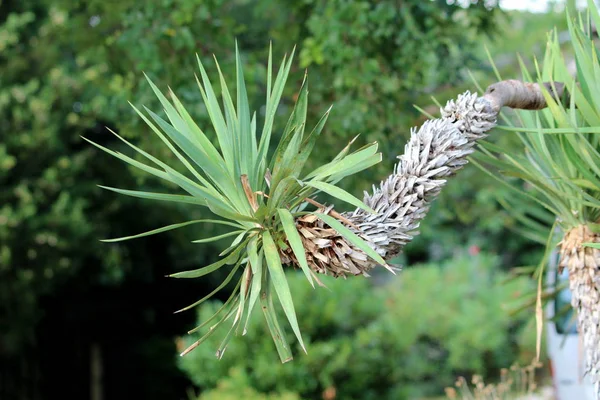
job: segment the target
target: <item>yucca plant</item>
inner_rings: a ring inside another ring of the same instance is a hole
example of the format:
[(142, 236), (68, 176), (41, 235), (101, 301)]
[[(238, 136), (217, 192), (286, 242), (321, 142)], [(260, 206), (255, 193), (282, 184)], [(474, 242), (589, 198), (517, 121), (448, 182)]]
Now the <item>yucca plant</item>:
[[(535, 62), (537, 78), (533, 79), (523, 65), (523, 79), (530, 82), (551, 81), (550, 87), (542, 91), (543, 98), (549, 108), (534, 113), (521, 111), (505, 119), (507, 125), (498, 127), (503, 130), (516, 133), (520, 141), (521, 150), (484, 143), (481, 152), (476, 155), (477, 162), (501, 182), (514, 189), (514, 196), (501, 200), (525, 226), (525, 235), (547, 242), (547, 253), (557, 244), (553, 239), (558, 228), (562, 236), (559, 245), (559, 267), (568, 269), (573, 308), (577, 311), (578, 327), (584, 344), (587, 369), (600, 397), (600, 156), (600, 65), (592, 27), (600, 25), (600, 16), (594, 3), (589, 1), (588, 13), (576, 19), (568, 18), (571, 49), (575, 68), (571, 70), (562, 52), (556, 32), (550, 33), (542, 68)], [(541, 284), (545, 259), (537, 272)], [(541, 294), (538, 294), (538, 313), (541, 318)]]
[[(149, 117), (132, 105), (139, 115), (187, 169), (187, 174), (181, 173), (113, 132), (117, 137), (150, 162), (146, 164), (94, 143), (99, 148), (135, 167), (178, 186), (187, 194), (153, 193), (104, 187), (118, 193), (153, 200), (186, 203), (207, 208), (219, 218), (182, 222), (132, 236), (105, 240), (112, 242), (142, 237), (198, 223), (209, 222), (232, 227), (228, 233), (195, 241), (200, 244), (232, 236), (232, 242), (221, 254), (217, 262), (202, 268), (173, 274), (174, 278), (197, 278), (226, 267), (230, 269), (228, 276), (212, 293), (179, 311), (187, 310), (202, 303), (223, 288), (235, 277), (239, 280), (233, 294), (220, 310), (203, 325), (213, 322), (211, 330), (184, 353), (200, 343), (227, 319), (233, 318), (232, 325), (216, 354), (221, 357), (233, 333), (244, 330), (256, 302), (260, 302), (267, 323), (282, 361), (291, 359), (290, 348), (278, 322), (274, 308), (274, 296), (278, 299), (299, 342), (304, 347), (291, 296), (281, 263), (291, 257), (302, 270), (310, 283), (317, 280), (313, 260), (328, 264), (318, 253), (308, 261), (302, 239), (294, 220), (300, 220), (312, 223), (322, 219), (351, 244), (362, 251), (358, 264), (370, 261), (386, 266), (382, 257), (337, 220), (344, 218), (319, 205), (318, 213), (304, 211), (312, 196), (321, 191), (361, 208), (368, 214), (374, 211), (352, 195), (334, 185), (343, 178), (380, 162), (381, 154), (377, 152), (377, 143), (371, 143), (351, 153), (349, 144), (329, 163), (313, 171), (303, 172), (303, 168), (329, 116), (329, 109), (309, 133), (306, 129), (308, 84), (305, 76), (296, 102), (274, 154), (269, 154), (275, 116), (292, 63), (293, 55), (284, 58), (274, 81), (272, 77), (272, 57), (270, 52), (268, 61), (267, 94), (263, 127), (258, 136), (256, 112), (251, 115), (240, 56), (236, 48), (236, 100), (235, 104), (225, 79), (217, 63), (223, 106), (222, 110), (207, 72), (198, 57), (200, 79), (196, 77), (218, 144), (218, 150), (204, 130), (197, 126), (184, 106), (171, 90), (169, 101), (148, 77), (148, 81), (161, 103), (168, 120), (145, 108)], [(358, 267), (353, 269), (325, 268), (335, 275), (362, 273), (364, 269)], [(324, 240), (331, 235), (331, 231), (307, 228), (312, 232), (314, 240)]]
[[(364, 197), (362, 202), (335, 185), (343, 178), (372, 166), (382, 160), (374, 142), (351, 153), (349, 144), (330, 162), (306, 174), (303, 169), (329, 114), (328, 110), (309, 134), (305, 134), (308, 94), (306, 76), (298, 95), (298, 99), (271, 157), (269, 151), (275, 115), (291, 65), (293, 55), (283, 61), (274, 81), (272, 77), (272, 55), (268, 58), (267, 93), (264, 120), (260, 136), (256, 114), (251, 117), (240, 58), (236, 50), (236, 105), (231, 97), (226, 80), (219, 69), (222, 109), (203, 65), (199, 61), (200, 77), (198, 83), (215, 135), (207, 135), (194, 121), (173, 92), (169, 101), (149, 79), (150, 85), (162, 104), (168, 120), (147, 109), (148, 117), (134, 106), (135, 110), (185, 167), (188, 173), (182, 173), (114, 133), (149, 163), (144, 163), (96, 144), (101, 149), (135, 167), (178, 186), (187, 194), (155, 193), (104, 187), (118, 193), (152, 200), (178, 202), (207, 208), (218, 218), (182, 222), (140, 234), (106, 241), (133, 239), (203, 222), (223, 224), (232, 228), (229, 233), (196, 241), (202, 243), (232, 236), (232, 242), (220, 255), (219, 261), (199, 269), (170, 275), (177, 278), (197, 278), (223, 268), (229, 269), (229, 274), (212, 293), (180, 311), (187, 310), (206, 300), (236, 278), (237, 284), (230, 297), (214, 315), (190, 333), (209, 325), (209, 331), (181, 354), (186, 354), (209, 336), (226, 320), (231, 320), (231, 326), (216, 354), (221, 357), (234, 333), (245, 333), (247, 321), (258, 301), (282, 362), (292, 359), (291, 351), (276, 316), (273, 298), (277, 298), (301, 346), (305, 351), (283, 265), (301, 268), (310, 283), (319, 282), (317, 273), (339, 276), (366, 275), (378, 264), (394, 271), (385, 261), (397, 255), (416, 233), (421, 221), (448, 178), (467, 163), (466, 157), (473, 152), (475, 143), (494, 127), (499, 110), (504, 106), (526, 108), (546, 106), (541, 86), (509, 81), (492, 85), (482, 97), (466, 92), (442, 108), (442, 118), (429, 120), (420, 129), (414, 129), (391, 175)], [(359, 207), (353, 212), (340, 214), (312, 199), (320, 191)]]

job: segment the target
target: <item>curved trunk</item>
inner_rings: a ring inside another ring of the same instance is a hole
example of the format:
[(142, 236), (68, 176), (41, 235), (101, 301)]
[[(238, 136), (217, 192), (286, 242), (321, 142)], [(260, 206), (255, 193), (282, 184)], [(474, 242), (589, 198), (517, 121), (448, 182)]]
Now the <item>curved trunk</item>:
[[(499, 111), (504, 106), (521, 109), (542, 109), (547, 106), (539, 84), (508, 80), (491, 85), (481, 97), (467, 92), (458, 96), (457, 101), (449, 101), (441, 111), (442, 118), (428, 121), (420, 128), (411, 130), (411, 136), (391, 175), (370, 193), (365, 193), (364, 202), (375, 210), (377, 214), (370, 214), (360, 209), (350, 213), (336, 216), (386, 260), (395, 257), (415, 235), (432, 202), (445, 184), (447, 178), (458, 172), (467, 162), (466, 157), (472, 153), (476, 141), (484, 137), (495, 125)], [(588, 371), (600, 395), (600, 250), (581, 246), (586, 242), (600, 242), (600, 236), (591, 232), (585, 225), (569, 230), (561, 244), (561, 265), (569, 269), (571, 290), (573, 294), (572, 304), (578, 313), (578, 326), (584, 341)], [(312, 216), (297, 219), (296, 223), (305, 247), (309, 264), (314, 271), (335, 276), (365, 275), (378, 264), (326, 224)], [(569, 103), (563, 85), (544, 83), (544, 87), (564, 103)], [(297, 264), (292, 252), (288, 251), (283, 256), (285, 262)], [(331, 212), (330, 207), (321, 210)]]
[[(508, 80), (492, 84), (481, 97), (467, 91), (454, 100), (449, 101), (441, 111), (442, 118), (427, 121), (418, 129), (413, 129), (404, 153), (398, 157), (400, 161), (393, 167), (393, 173), (370, 193), (365, 193), (364, 202), (377, 212), (372, 214), (361, 209), (341, 215), (337, 214), (338, 218), (373, 248), (380, 255), (387, 260), (396, 256), (415, 235), (432, 202), (445, 184), (447, 178), (455, 174), (468, 162), (466, 157), (474, 151), (475, 142), (483, 137), (495, 126), (498, 113), (503, 106), (524, 109), (543, 109), (546, 104), (539, 84)], [(322, 221), (312, 215), (296, 221), (307, 255), (308, 263), (315, 272), (338, 276), (367, 274), (377, 263)], [(298, 264), (290, 249), (282, 255), (282, 262)], [(564, 85), (555, 82), (556, 95), (559, 99), (564, 94)], [(552, 92), (552, 85), (544, 82), (543, 87)]]

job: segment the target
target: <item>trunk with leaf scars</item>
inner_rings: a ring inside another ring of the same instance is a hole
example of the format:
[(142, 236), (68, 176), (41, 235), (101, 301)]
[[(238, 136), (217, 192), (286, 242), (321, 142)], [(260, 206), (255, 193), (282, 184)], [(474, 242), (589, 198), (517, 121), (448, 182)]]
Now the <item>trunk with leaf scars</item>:
[(569, 286), (572, 293), (572, 306), (577, 312), (578, 319), (577, 324), (585, 349), (586, 369), (595, 385), (597, 394), (600, 395), (600, 249), (582, 246), (583, 243), (600, 243), (600, 235), (592, 232), (588, 226), (581, 225), (568, 231), (560, 243), (560, 268), (567, 268), (569, 275)]
[[(442, 118), (425, 122), (419, 129), (413, 129), (410, 138), (391, 175), (370, 193), (365, 193), (364, 202), (377, 212), (372, 214), (360, 209), (343, 215), (352, 231), (368, 243), (384, 259), (388, 260), (400, 253), (402, 249), (418, 232), (420, 222), (425, 216), (432, 202), (446, 183), (446, 179), (454, 174), (467, 163), (466, 157), (472, 153), (476, 141), (484, 137), (495, 125), (498, 114), (503, 106), (518, 109), (539, 110), (547, 106), (539, 84), (508, 80), (491, 85), (482, 97), (466, 92), (453, 101), (449, 101), (441, 111)], [(572, 303), (578, 314), (579, 330), (583, 335), (588, 370), (599, 391), (600, 381), (600, 250), (581, 246), (585, 242), (600, 242), (600, 237), (583, 225), (569, 231), (561, 243), (561, 265), (568, 268), (570, 275), (570, 284), (573, 295)], [(335, 276), (358, 275), (367, 275), (377, 264), (362, 251), (346, 241), (338, 232), (314, 216), (296, 219), (296, 224), (306, 250), (309, 264), (314, 271)], [(568, 102), (568, 94), (561, 83), (543, 83), (544, 87), (563, 103)], [(283, 261), (298, 265), (292, 251), (282, 254)], [(331, 208), (319, 210), (328, 213)]]
[[(543, 109), (546, 105), (540, 85), (513, 80), (507, 80), (491, 85), (482, 97), (467, 92), (448, 102), (441, 112), (442, 118), (427, 121), (420, 128), (411, 130), (411, 136), (391, 175), (370, 193), (365, 193), (364, 203), (376, 211), (374, 215), (361, 209), (343, 215), (352, 231), (368, 243), (379, 255), (388, 260), (398, 255), (403, 247), (417, 235), (420, 222), (425, 216), (432, 202), (445, 184), (447, 178), (453, 175), (467, 163), (467, 156), (473, 152), (476, 141), (487, 136), (487, 132), (495, 126), (498, 113), (503, 106), (526, 109)], [(377, 264), (362, 251), (346, 241), (343, 237), (321, 220), (311, 216), (311, 218), (299, 218), (296, 222), (306, 250), (309, 264), (314, 271), (335, 276), (368, 274)], [(297, 265), (297, 261), (290, 249), (282, 255), (282, 261)], [(560, 84), (554, 84), (556, 97), (563, 97), (564, 87)], [(553, 91), (553, 85), (546, 83), (545, 87)]]

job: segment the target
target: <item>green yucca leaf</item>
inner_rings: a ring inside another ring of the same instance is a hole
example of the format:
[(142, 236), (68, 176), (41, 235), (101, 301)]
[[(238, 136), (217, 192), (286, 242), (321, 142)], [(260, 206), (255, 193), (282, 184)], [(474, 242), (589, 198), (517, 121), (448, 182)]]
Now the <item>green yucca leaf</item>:
[(219, 240), (228, 237), (235, 235), (239, 235), (239, 233), (244, 232), (246, 231), (242, 230), (236, 230), (227, 233), (203, 239), (194, 240), (193, 243), (207, 243)]
[(334, 158), (332, 161), (333, 162), (340, 160), (347, 155), (349, 151), (356, 140), (358, 139), (359, 135), (356, 135)]
[(223, 207), (223, 205), (218, 203), (212, 203), (206, 202), (206, 206), (210, 209), (210, 211), (217, 215), (227, 219), (236, 221), (241, 222), (257, 223), (256, 218), (251, 216), (244, 215), (236, 212), (231, 211)]
[(491, 172), (482, 164), (477, 161), (478, 158), (483, 161), (489, 163), (493, 158), (475, 154), (469, 161), (479, 168), (485, 173), (496, 181), (518, 194), (520, 194), (526, 197), (533, 202), (536, 203), (549, 211), (554, 215), (557, 215), (559, 212), (553, 205), (542, 200), (536, 197), (531, 194), (524, 191), (522, 189), (511, 184), (501, 177)]
[(280, 141), (276, 149), (271, 162), (272, 175), (271, 188), (274, 190), (281, 179), (295, 172), (293, 166), (289, 164), (293, 157), (298, 154), (300, 146), (302, 143), (304, 131), (306, 123), (308, 86), (306, 73), (297, 100), (290, 117), (285, 127)]
[(189, 129), (187, 124), (183, 120), (173, 105), (162, 93), (147, 75), (145, 75), (146, 79), (151, 87), (153, 91), (159, 100), (171, 123), (176, 130), (176, 134), (181, 134), (189, 140), (193, 142), (196, 139)]
[[(232, 204), (223, 196), (220, 193), (210, 186), (202, 186), (194, 182), (188, 178), (170, 168), (165, 168), (170, 181), (174, 182), (184, 190), (193, 196), (205, 200), (207, 206), (214, 204), (220, 210), (235, 212)], [(218, 212), (214, 214), (220, 215)]]
[(239, 326), (239, 321), (235, 321), (232, 325), (231, 327), (222, 341), (216, 353), (216, 357), (220, 360), (223, 356), (225, 351), (228, 344), (231, 339), (235, 329)]
[[(191, 334), (200, 330), (206, 326), (220, 315), (223, 311), (227, 310), (228, 312), (224, 315), (227, 316), (232, 308), (236, 301), (239, 301), (239, 297), (237, 295), (238, 290), (242, 284), (240, 279), (228, 299), (212, 316), (208, 318), (202, 323), (196, 327), (186, 333)], [(224, 317), (221, 321), (211, 327), (211, 331), (212, 330), (227, 318)]]
[(501, 125), (497, 129), (509, 132), (536, 133), (549, 134), (547, 135), (558, 134), (570, 135), (581, 134), (596, 134), (600, 133), (600, 126), (590, 127), (581, 127), (559, 128), (542, 128), (540, 131), (537, 127), (533, 128), (514, 126), (509, 126)]
[(172, 144), (160, 130), (139, 110), (131, 103), (129, 103), (135, 111), (142, 119), (152, 130), (171, 151), (187, 169), (189, 171), (193, 174), (195, 178), (205, 186), (210, 186), (207, 180), (200, 174), (198, 172), (189, 162)]
[(317, 181), (309, 181), (304, 184), (324, 192), (338, 199), (353, 205), (366, 211), (372, 213), (376, 213), (373, 209), (369, 207), (360, 200), (346, 191), (334, 185), (325, 182)]
[(263, 239), (264, 253), (273, 286), (277, 294), (284, 312), (303, 350), (306, 352), (306, 349), (302, 339), (289, 286), (282, 267), (280, 257), (278, 253), (277, 247), (269, 232), (265, 231), (263, 234)]
[(264, 255), (262, 249), (258, 250), (257, 246), (258, 242), (258, 237), (254, 237), (249, 242), (247, 246), (248, 258), (252, 271), (251, 285), (250, 290), (248, 310), (242, 334), (245, 335), (250, 317), (261, 291), (263, 261)]
[[(279, 206), (286, 205), (290, 201), (295, 198), (296, 198), (302, 188), (302, 183), (294, 176), (290, 176), (283, 179), (272, 193), (269, 198), (267, 202), (267, 208), (270, 210), (275, 210)], [(306, 196), (303, 196), (297, 200), (302, 202)]]
[(300, 266), (311, 285), (314, 289), (314, 283), (311, 275), (311, 271), (308, 265), (305, 252), (302, 241), (297, 229), (292, 215), (289, 210), (281, 208), (277, 210), (286, 236), (292, 250), (297, 259)]
[(248, 309), (245, 321), (243, 330), (242, 331), (242, 335), (245, 335), (247, 331), (247, 327), (250, 319), (251, 314), (259, 297), (261, 291), (262, 273), (262, 257), (261, 255), (260, 262), (254, 269), (258, 272), (253, 272), (251, 283), (248, 305)]
[(246, 242), (242, 245), (240, 245), (226, 257), (224, 257), (213, 263), (207, 266), (198, 269), (179, 272), (167, 276), (174, 278), (195, 278), (203, 276), (213, 272), (226, 265), (230, 265), (236, 263), (240, 260), (240, 255), (246, 243)]
[(271, 334), (281, 361), (283, 364), (293, 359), (292, 353), (284, 333), (281, 329), (277, 318), (277, 314), (274, 308), (272, 297), (272, 294), (270, 276), (267, 272), (267, 269), (263, 269), (260, 296), (259, 296), (261, 305), (269, 331)]
[(175, 202), (199, 205), (205, 206), (207, 201), (192, 196), (167, 194), (150, 192), (139, 191), (122, 189), (116, 188), (100, 185), (98, 187), (121, 194), (134, 197), (153, 200)]
[(180, 228), (189, 225), (199, 223), (213, 223), (232, 226), (235, 227), (240, 227), (240, 225), (226, 221), (210, 219), (203, 219), (199, 220), (194, 220), (176, 224), (174, 224), (131, 236), (109, 239), (102, 239), (101, 242), (115, 242), (128, 240), (143, 237), (152, 235)]
[[(227, 248), (220, 253), (219, 256), (223, 256), (229, 253), (237, 248), (237, 247), (241, 242), (249, 231), (243, 231), (237, 235), (234, 239), (228, 248)], [(244, 245), (248, 242), (247, 241), (243, 243), (245, 244)]]
[(233, 203), (237, 211), (241, 213), (249, 213), (249, 206), (241, 197), (231, 176), (224, 171), (214, 167), (212, 163), (208, 161), (207, 155), (193, 143), (160, 117), (150, 110), (146, 109), (151, 116), (164, 131), (180, 146), (193, 162), (197, 164), (211, 179), (216, 188)]
[[(239, 268), (241, 264), (241, 260), (239, 260), (232, 269), (228, 276), (224, 280), (219, 286), (210, 293), (204, 297), (197, 301), (181, 309), (174, 312), (177, 313), (188, 310), (197, 306), (201, 304), (205, 301), (209, 299), (229, 284), (229, 283)], [(171, 277), (185, 277), (183, 276), (176, 276), (179, 274), (175, 274)], [(203, 268), (207, 269), (208, 267)], [(180, 275), (183, 273), (179, 273)], [(185, 276), (188, 277), (190, 276)]]
[(253, 274), (257, 274), (258, 270), (257, 269), (257, 265), (263, 261), (259, 256), (259, 237), (255, 236), (250, 238), (248, 242), (246, 251), (248, 255), (248, 260), (251, 265), (252, 271), (253, 269)]
[[(246, 297), (247, 299), (250, 288), (250, 286), (252, 279), (252, 268), (247, 264), (242, 274), (240, 290), (239, 291), (239, 296), (240, 300), (237, 312), (236, 313), (234, 321), (234, 325), (238, 321), (242, 321), (244, 316)], [(238, 332), (236, 328), (236, 335)]]
[(349, 165), (342, 170), (331, 175), (328, 179), (329, 182), (334, 185), (341, 180), (346, 177), (355, 174), (371, 167), (381, 162), (382, 160), (382, 154), (380, 153), (370, 155), (364, 154), (363, 155), (362, 159), (358, 159), (354, 165)]
[(366, 163), (364, 162), (374, 155), (376, 159), (380, 157), (377, 153), (378, 146), (376, 142), (367, 145), (348, 155), (342, 156), (339, 160), (336, 156), (333, 161), (318, 168), (307, 175), (305, 179), (313, 178), (319, 180), (335, 175), (343, 177), (349, 175), (348, 171), (350, 171), (356, 168), (357, 164)]
[[(201, 196), (204, 197), (214, 198), (214, 202), (219, 202), (223, 204), (229, 204), (229, 201), (220, 195), (221, 194), (211, 186), (202, 186), (183, 175), (143, 150), (134, 145), (113, 131), (109, 129), (109, 131), (126, 144), (140, 154), (162, 168), (166, 174), (163, 179), (165, 179), (177, 184), (183, 189), (190, 192), (187, 188), (200, 186), (208, 192), (208, 195)], [(101, 148), (111, 154), (107, 149)]]
[(384, 259), (371, 248), (370, 246), (354, 233), (333, 217), (322, 213), (315, 213), (316, 216), (335, 230), (339, 233), (351, 243), (367, 254), (371, 258), (381, 265), (385, 266), (387, 265)]
[(229, 133), (226, 124), (211, 83), (202, 64), (198, 55), (196, 56), (202, 79), (202, 85), (196, 76), (197, 83), (199, 88), (209, 115), (216, 133), (219, 144), (230, 176), (234, 176), (234, 164), (235, 166), (233, 141)]
[(253, 162), (256, 158), (258, 150), (256, 146), (256, 138), (252, 132), (251, 125), (250, 111), (248, 103), (248, 97), (243, 72), (243, 68), (237, 43), (236, 41), (236, 61), (237, 93), (237, 113), (239, 121), (239, 131), (238, 135), (240, 139), (239, 144), (240, 153), (238, 157), (240, 160), (241, 174), (246, 174), (250, 176), (251, 183), (254, 178), (254, 173)]
[(195, 135), (195, 139), (211, 161), (220, 169), (225, 170), (225, 162), (221, 155), (212, 143), (194, 121), (173, 91), (170, 90), (169, 93), (177, 110), (187, 125), (189, 130)]
[(242, 174), (240, 165), (242, 160), (241, 157), (241, 145), (240, 130), (241, 128), (232, 98), (224, 76), (222, 72), (219, 64), (215, 57), (213, 57), (216, 65), (219, 76), (219, 78), (223, 100), (227, 133), (232, 143), (234, 156), (233, 161), (234, 165), (233, 166), (234, 176), (239, 176)]
[[(545, 244), (547, 236), (547, 225), (529, 217), (528, 213), (531, 208), (528, 203), (526, 208), (521, 208), (512, 204), (499, 197), (498, 201), (511, 215), (525, 227), (525, 229), (518, 227), (510, 227), (515, 231), (531, 240), (541, 244)], [(514, 204), (516, 202), (512, 199)]]
[(127, 156), (118, 152), (113, 151), (94, 142), (84, 137), (81, 138), (96, 147), (108, 153), (134, 167), (144, 171), (150, 174), (166, 180), (170, 180), (168, 174), (161, 170), (149, 166)]
[[(206, 333), (198, 340), (191, 345), (179, 355), (183, 356), (188, 353), (196, 347), (202, 343), (215, 333), (217, 328), (231, 316), (235, 309), (236, 301), (240, 300), (236, 297), (233, 304), (227, 309), (228, 311), (218, 322), (211, 326), (207, 333)], [(215, 314), (213, 317), (217, 316), (219, 314)]]
[[(264, 185), (260, 184), (265, 174), (268, 163), (267, 158), (267, 154), (269, 147), (275, 115), (278, 106), (282, 95), (285, 83), (287, 79), (295, 51), (294, 48), (286, 64), (286, 56), (283, 60), (271, 91), (268, 91), (264, 125), (258, 149), (258, 155), (254, 167), (257, 172), (257, 178), (256, 187), (264, 188)], [(268, 78), (268, 90), (271, 86), (272, 60), (271, 49), (269, 55)]]
[[(218, 163), (218, 159), (212, 159), (204, 149), (198, 145), (194, 135), (172, 105), (162, 94), (147, 76), (147, 79), (154, 92), (160, 100), (170, 120), (173, 125), (169, 124), (150, 110), (146, 109), (150, 115), (163, 130), (213, 181), (225, 196), (233, 200), (238, 199), (237, 205), (239, 212), (243, 210), (243, 203), (239, 197), (232, 178), (225, 173), (223, 166)], [(206, 181), (205, 186), (209, 186)]]
[(295, 163), (294, 169), (301, 173), (302, 170), (312, 151), (317, 140), (320, 135), (325, 124), (329, 116), (332, 106), (330, 107), (321, 118), (317, 124), (311, 132), (308, 137), (305, 138), (300, 147), (299, 152), (296, 158)]
[(280, 180), (289, 177), (297, 177), (301, 171), (294, 169), (295, 166), (294, 159), (297, 155), (303, 138), (304, 123), (296, 128), (292, 136), (292, 137), (281, 156), (281, 160), (275, 164), (275, 170), (273, 171), (271, 183), (271, 190), (276, 190)]

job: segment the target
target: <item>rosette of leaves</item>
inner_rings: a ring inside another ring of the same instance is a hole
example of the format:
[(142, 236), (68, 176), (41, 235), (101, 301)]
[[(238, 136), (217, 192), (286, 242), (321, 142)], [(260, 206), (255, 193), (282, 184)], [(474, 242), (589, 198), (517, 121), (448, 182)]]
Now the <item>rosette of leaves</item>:
[[(274, 309), (274, 301), (279, 302), (298, 341), (305, 351), (282, 261), (292, 257), (313, 287), (317, 278), (307, 261), (307, 254), (296, 221), (302, 217), (311, 222), (321, 220), (328, 224), (325, 236), (332, 229), (349, 244), (359, 249), (375, 264), (385, 265), (383, 258), (347, 227), (337, 221), (345, 218), (310, 198), (321, 191), (370, 213), (375, 211), (335, 184), (347, 176), (361, 171), (381, 161), (376, 142), (350, 153), (350, 144), (330, 162), (312, 171), (302, 171), (329, 116), (329, 109), (311, 130), (307, 129), (308, 84), (305, 76), (294, 107), (273, 154), (269, 154), (274, 127), (274, 121), (294, 55), (284, 58), (277, 73), (273, 79), (272, 55), (269, 51), (266, 87), (267, 91), (263, 125), (258, 127), (256, 112), (251, 113), (240, 56), (236, 49), (235, 101), (216, 59), (219, 76), (222, 106), (204, 67), (198, 57), (200, 77), (196, 79), (212, 124), (213, 137), (196, 124), (182, 103), (171, 90), (167, 98), (148, 77), (148, 81), (164, 108), (166, 119), (144, 107), (145, 113), (132, 105), (137, 113), (185, 167), (186, 173), (180, 172), (113, 132), (120, 139), (145, 159), (145, 163), (92, 142), (97, 147), (134, 167), (178, 186), (183, 193), (155, 193), (101, 186), (116, 193), (152, 200), (185, 203), (208, 208), (216, 219), (187, 221), (131, 236), (105, 240), (111, 242), (133, 239), (203, 222), (221, 224), (231, 228), (231, 232), (195, 241), (201, 243), (227, 238), (233, 238), (216, 263), (198, 269), (171, 274), (175, 278), (198, 278), (223, 268), (230, 269), (229, 274), (212, 293), (181, 310), (187, 310), (202, 303), (229, 284), (234, 278), (238, 280), (235, 290), (218, 312), (190, 333), (210, 324), (210, 331), (182, 353), (186, 353), (201, 343), (229, 318), (232, 326), (216, 352), (221, 358), (233, 333), (245, 332), (249, 318), (258, 301), (282, 362), (293, 359), (290, 348)], [(318, 207), (316, 211), (306, 211), (309, 202)]]

